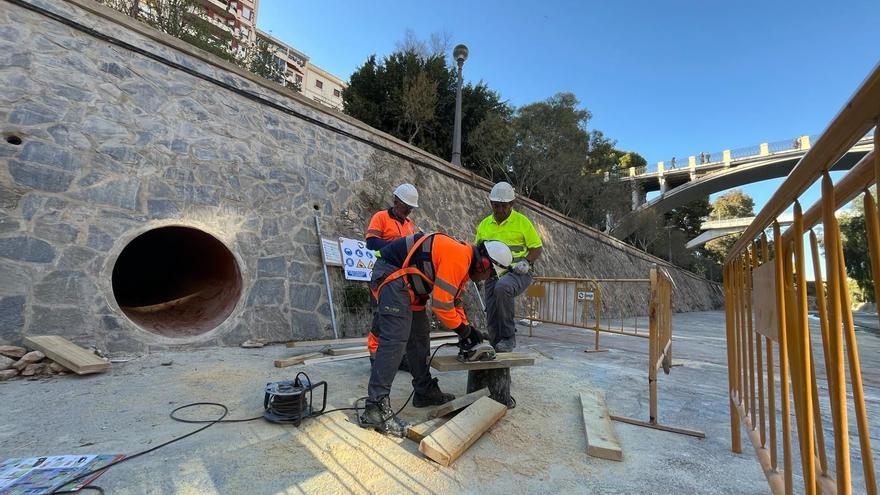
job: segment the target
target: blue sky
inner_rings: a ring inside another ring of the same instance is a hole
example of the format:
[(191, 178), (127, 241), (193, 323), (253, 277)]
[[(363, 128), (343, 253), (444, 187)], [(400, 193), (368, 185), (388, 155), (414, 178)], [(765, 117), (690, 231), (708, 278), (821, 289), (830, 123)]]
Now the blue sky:
[[(309, 55), (312, 62), (345, 79), (372, 54), (387, 55), (410, 28), (423, 38), (436, 31), (450, 32), (453, 44), (463, 42), (471, 48), (464, 75), (469, 80), (484, 80), (515, 106), (547, 98), (560, 91), (572, 91), (594, 115), (591, 125), (617, 141), (620, 148), (639, 152), (651, 163), (692, 154), (791, 139), (800, 134), (819, 134), (877, 62), (876, 23), (880, 16), (880, 2), (875, 0), (831, 1), (566, 1), (525, 2), (516, 0), (498, 1), (393, 2), (381, 1), (294, 2), (289, 0), (260, 0), (258, 26)], [(780, 183), (777, 179), (745, 188), (760, 207)]]

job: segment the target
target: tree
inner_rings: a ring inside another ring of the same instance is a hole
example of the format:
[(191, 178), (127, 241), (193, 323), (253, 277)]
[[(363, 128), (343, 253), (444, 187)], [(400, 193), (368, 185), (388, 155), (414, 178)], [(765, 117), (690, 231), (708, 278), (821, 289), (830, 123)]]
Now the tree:
[[(380, 60), (373, 54), (351, 75), (349, 86), (343, 90), (344, 112), (374, 127), (420, 147), (430, 153), (443, 157), (451, 156), (455, 104), (456, 72), (439, 48), (443, 43), (444, 36), (438, 34), (430, 44), (419, 42), (413, 36), (401, 42), (398, 50)], [(474, 139), (474, 131), (482, 125), (483, 131), (488, 131), (491, 125), (505, 124), (513, 110), (483, 82), (465, 84), (462, 89), (462, 165), (470, 170), (485, 171), (489, 167), (484, 160), (489, 160), (488, 155), (480, 152), (486, 144), (480, 137)], [(494, 136), (491, 144), (498, 144), (495, 131), (491, 133), (480, 132), (478, 136), (485, 137)]]
[(672, 225), (686, 234), (688, 241), (700, 235), (702, 230), (701, 225), (705, 218), (710, 216), (711, 209), (708, 196), (673, 209), (666, 213), (667, 225)]
[(410, 134), (406, 141), (413, 144), (422, 129), (434, 120), (438, 96), (437, 89), (437, 83), (429, 79), (425, 71), (418, 71), (415, 75), (408, 78), (400, 95), (399, 101), (401, 118), (399, 122), (399, 126), (404, 134)]
[(839, 217), (839, 225), (847, 275), (855, 282), (867, 302), (875, 302), (876, 298), (873, 288), (873, 275), (871, 270), (870, 259), (867, 247), (868, 243), (865, 222), (865, 217), (861, 208)]
[[(276, 56), (274, 48), (266, 41), (258, 38), (248, 51), (247, 60), (248, 70), (256, 75), (260, 76), (273, 82), (283, 85), (287, 85), (285, 77), (285, 62)], [(301, 91), (301, 87), (294, 85), (296, 91)]]
[(719, 196), (712, 204), (710, 216), (713, 220), (721, 220), (754, 216), (753, 207), (754, 209), (754, 202), (752, 198), (739, 189), (734, 189)]
[[(721, 220), (754, 216), (754, 202), (752, 198), (740, 190), (734, 189), (718, 197), (712, 204), (712, 211), (709, 217), (715, 220)], [(729, 251), (739, 238), (741, 234), (732, 234), (727, 236), (712, 240), (705, 244), (705, 249), (711, 258), (715, 259), (719, 264), (723, 262)]]

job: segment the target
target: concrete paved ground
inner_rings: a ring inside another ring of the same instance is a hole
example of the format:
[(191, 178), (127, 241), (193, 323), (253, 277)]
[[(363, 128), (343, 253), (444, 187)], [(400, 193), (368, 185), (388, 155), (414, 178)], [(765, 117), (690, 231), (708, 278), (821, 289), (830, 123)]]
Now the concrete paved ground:
[[(391, 439), (350, 424), (348, 412), (338, 412), (305, 422), (299, 429), (261, 421), (215, 425), (201, 433), (112, 469), (96, 482), (112, 494), (154, 494), (439, 493), (768, 493), (767, 484), (746, 440), (744, 455), (730, 452), (723, 316), (721, 312), (674, 314), (674, 367), (671, 375), (660, 377), (660, 420), (666, 424), (706, 431), (704, 440), (615, 422), (624, 453), (623, 463), (587, 457), (578, 391), (593, 387), (603, 389), (612, 414), (648, 419), (646, 356), (647, 340), (632, 337), (603, 335), (601, 344), (612, 350), (589, 355), (583, 352), (593, 338), (581, 330), (543, 325), (529, 339), (520, 328), (519, 351), (540, 350), (534, 367), (513, 369), (513, 393), (519, 404), (448, 469), (423, 458), (412, 441)], [(167, 413), (179, 405), (196, 401), (219, 401), (229, 406), (231, 419), (259, 415), (266, 382), (292, 378), (297, 371), (306, 370), (313, 380), (327, 380), (331, 407), (344, 407), (365, 393), (369, 362), (361, 359), (282, 369), (273, 368), (272, 359), (297, 354), (301, 350), (277, 346), (258, 349), (231, 348), (149, 354), (112, 367), (106, 374), (83, 377), (68, 376), (0, 382), (0, 457), (101, 453), (134, 453), (190, 431), (195, 427), (170, 420)], [(438, 373), (442, 388), (457, 394), (465, 392), (465, 372)], [(402, 372), (395, 383), (393, 403), (397, 408), (410, 392), (409, 376)], [(877, 413), (877, 378), (868, 381), (871, 411)], [(407, 408), (401, 416), (414, 422), (424, 418), (428, 410)], [(876, 334), (860, 332), (866, 350), (880, 347)], [(209, 418), (215, 410), (194, 411)], [(866, 371), (878, 375), (876, 366)]]

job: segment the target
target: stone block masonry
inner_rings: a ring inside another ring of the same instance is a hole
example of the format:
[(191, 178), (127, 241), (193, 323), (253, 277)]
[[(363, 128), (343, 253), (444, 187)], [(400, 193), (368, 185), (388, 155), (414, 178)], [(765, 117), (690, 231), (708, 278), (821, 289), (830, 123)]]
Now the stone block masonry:
[[(252, 75), (89, 0), (0, 0), (0, 171), (0, 344), (20, 344), (24, 335), (54, 334), (111, 351), (140, 352), (158, 348), (236, 345), (247, 339), (285, 340), (331, 337), (329, 309), (313, 220), (317, 213), (325, 236), (362, 237), (370, 214), (388, 204), (392, 188), (404, 180), (418, 186), (423, 206), (413, 216), (421, 230), (442, 231), (470, 240), (477, 222), (490, 211), (486, 195), (491, 184), (422, 151)], [(538, 269), (541, 275), (644, 278), (651, 264), (663, 262), (527, 200), (520, 209), (533, 219), (547, 247)], [(674, 268), (677, 310), (703, 310), (718, 307), (721, 295), (714, 284)], [(363, 307), (342, 308), (346, 283), (337, 267), (330, 270), (342, 335), (363, 335), (370, 320)], [(472, 293), (466, 300), (469, 313), (479, 322), (484, 318)]]

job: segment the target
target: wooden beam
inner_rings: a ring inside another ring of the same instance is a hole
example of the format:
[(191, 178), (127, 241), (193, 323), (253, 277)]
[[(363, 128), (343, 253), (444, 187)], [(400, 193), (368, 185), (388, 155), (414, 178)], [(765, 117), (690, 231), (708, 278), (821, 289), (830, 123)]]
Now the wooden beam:
[(281, 368), (302, 364), (305, 360), (322, 356), (322, 353), (313, 352), (291, 357), (282, 359), (278, 359), (274, 361), (274, 367)]
[(288, 342), (286, 347), (311, 347), (316, 346), (339, 345), (345, 345), (366, 344), (366, 337), (356, 337), (358, 338), (336, 339), (303, 341)]
[(423, 439), (431, 434), (435, 430), (447, 422), (449, 419), (442, 417), (438, 417), (410, 426), (407, 431), (407, 438), (415, 442), (420, 443)]
[[(356, 338), (335, 339), (300, 341), (293, 341), (285, 343), (287, 347), (302, 347), (325, 346), (338, 345), (342, 346), (359, 344), (366, 345), (367, 341), (367, 337), (354, 337)], [(448, 331), (430, 332), (430, 337), (432, 340), (449, 338), (458, 336), (454, 332)]]
[(448, 466), (464, 453), (487, 430), (506, 414), (507, 407), (487, 397), (482, 397), (446, 423), (435, 430), (420, 442), (419, 450), (432, 460), (444, 466)]
[(359, 353), (367, 352), (367, 347), (354, 347), (350, 348), (332, 348), (327, 351), (328, 354), (332, 356), (340, 356), (352, 354)]
[(101, 359), (92, 352), (77, 345), (60, 336), (50, 335), (46, 336), (29, 336), (24, 339), (27, 347), (40, 351), (51, 359), (79, 375), (103, 372), (110, 368), (110, 363)]
[(489, 397), (489, 392), (488, 388), (483, 388), (481, 389), (470, 393), (439, 406), (428, 413), (428, 418), (436, 418), (444, 416), (470, 405), (481, 397)]
[(314, 364), (318, 364), (326, 362), (332, 362), (360, 358), (369, 356), (369, 352), (364, 351), (358, 353), (350, 354), (339, 356), (332, 356), (320, 357), (307, 359), (302, 363), (306, 365)]
[(579, 393), (582, 408), (587, 446), (587, 454), (594, 457), (617, 461), (622, 461), (623, 457), (616, 432), (614, 429), (602, 392), (591, 390)]
[(504, 368), (516, 366), (530, 366), (534, 364), (535, 360), (535, 356), (531, 354), (512, 352), (510, 353), (498, 353), (495, 360), (488, 361), (460, 362), (456, 355), (436, 356), (431, 363), (431, 366), (439, 371), (454, 371), (477, 370)]

